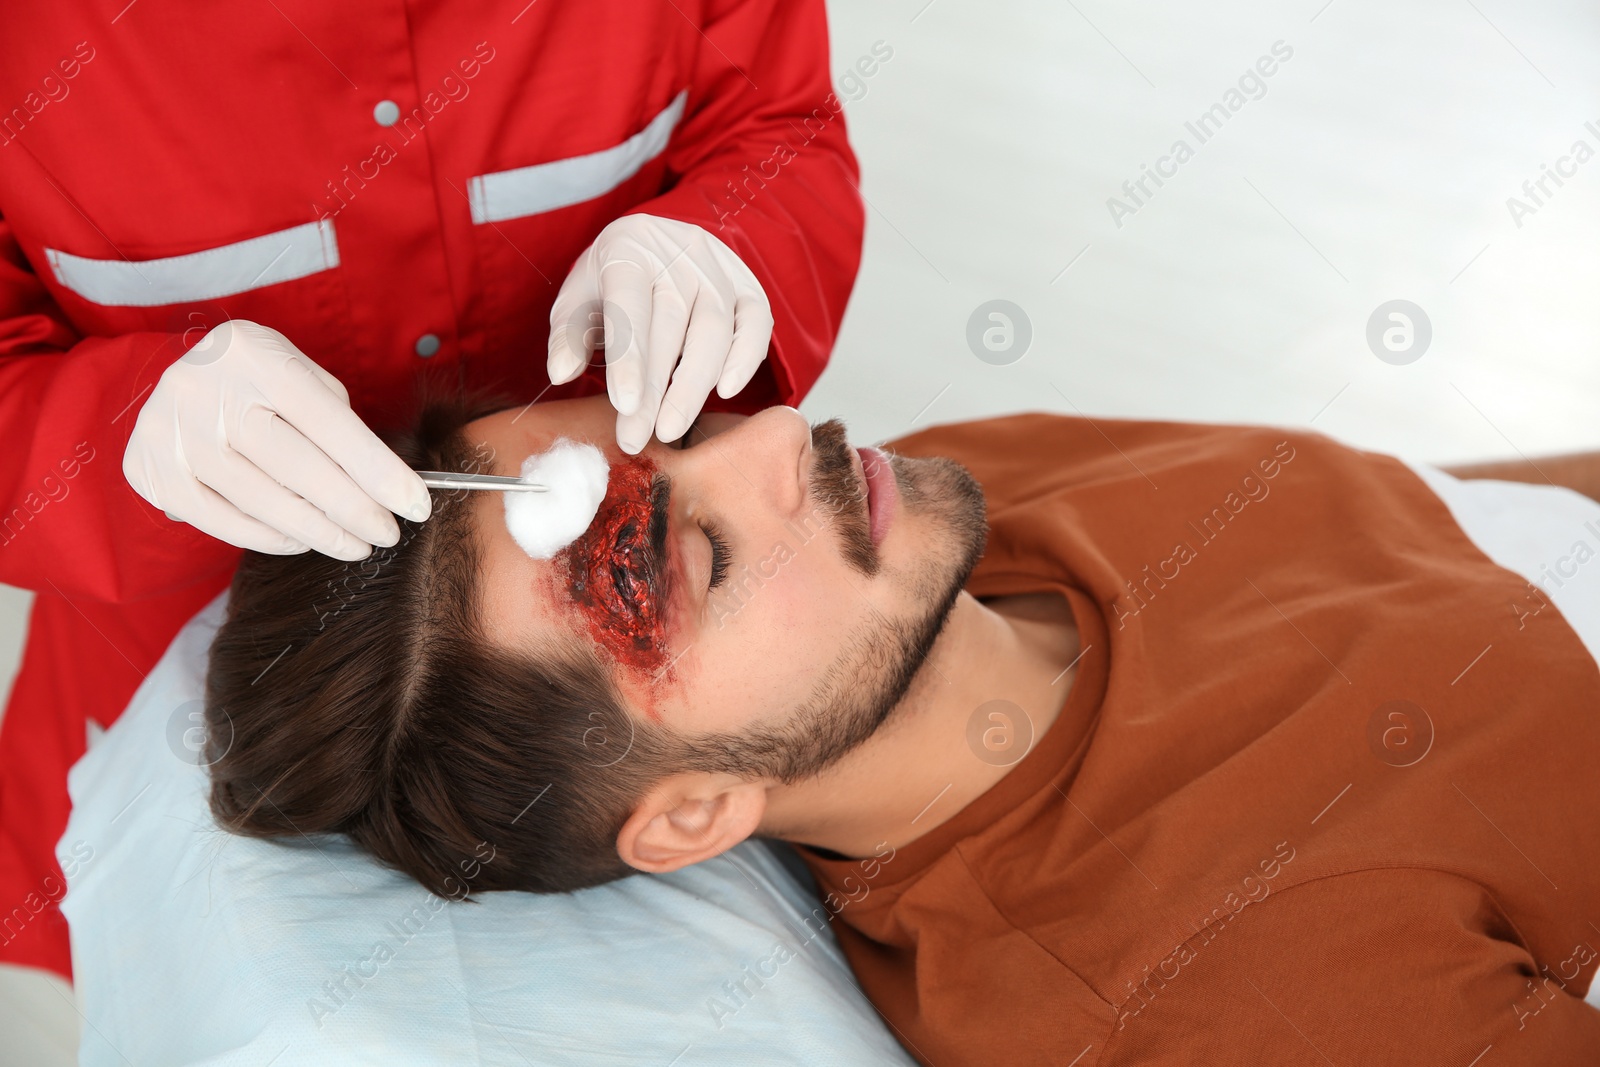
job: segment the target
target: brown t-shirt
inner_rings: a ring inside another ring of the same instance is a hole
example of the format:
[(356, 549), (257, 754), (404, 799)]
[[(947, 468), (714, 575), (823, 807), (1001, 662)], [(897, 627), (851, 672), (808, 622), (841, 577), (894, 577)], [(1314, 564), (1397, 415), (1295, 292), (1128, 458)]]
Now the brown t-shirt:
[(829, 898), (841, 944), (863, 986), (911, 1054), (930, 1065), (1448, 1064), (1463, 1067), (1600, 1063), (1600, 1014), (1583, 1002), (1600, 947), (1600, 669), (1558, 610), (1529, 611), (1530, 585), (1487, 559), (1457, 527), (1443, 503), (1402, 463), (1302, 431), (1027, 415), (934, 428), (896, 443), (904, 455), (948, 455), (969, 467), (985, 487), (992, 536), (968, 590), (980, 598), (1058, 589), (1069, 599), (1085, 652), (1060, 717), (1005, 778), (943, 825), (887, 856), (850, 862), (801, 849)]

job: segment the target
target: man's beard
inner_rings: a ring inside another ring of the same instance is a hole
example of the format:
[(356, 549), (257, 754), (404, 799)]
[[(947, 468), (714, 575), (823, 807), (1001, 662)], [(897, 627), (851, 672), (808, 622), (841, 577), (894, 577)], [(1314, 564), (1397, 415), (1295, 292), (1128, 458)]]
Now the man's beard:
[[(870, 738), (887, 720), (915, 681), (951, 614), (964, 585), (982, 555), (987, 533), (983, 492), (969, 471), (950, 459), (889, 456), (905, 518), (928, 519), (927, 551), (904, 580), (917, 607), (906, 617), (890, 618), (868, 605), (872, 617), (847, 637), (844, 651), (824, 669), (814, 690), (777, 724), (687, 741), (686, 764), (696, 769), (792, 783), (815, 776)], [(831, 419), (812, 428), (814, 459), (810, 490), (814, 510), (826, 519), (847, 565), (867, 577), (876, 576), (884, 564), (872, 540), (865, 492), (855, 474), (842, 422)]]

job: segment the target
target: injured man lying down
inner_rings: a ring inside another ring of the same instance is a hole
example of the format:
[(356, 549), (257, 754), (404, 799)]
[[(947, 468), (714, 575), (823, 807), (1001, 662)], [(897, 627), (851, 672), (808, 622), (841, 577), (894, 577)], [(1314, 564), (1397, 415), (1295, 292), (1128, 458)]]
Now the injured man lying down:
[[(1600, 940), (1600, 675), (1579, 634), (1529, 581), (1489, 561), (1414, 467), (1306, 431), (1024, 415), (930, 428), (880, 449), (851, 447), (839, 421), (810, 425), (792, 408), (704, 418), (684, 441), (625, 456), (611, 443), (613, 414), (603, 397), (519, 407), (436, 399), (395, 449), (415, 468), (512, 475), (562, 440), (598, 447), (609, 469), (593, 520), (555, 553), (525, 551), (507, 526), (508, 494), (435, 489), (435, 515), (365, 561), (246, 554), (211, 654), (206, 703), (234, 740), (213, 766), (212, 810), (230, 830), (267, 837), (335, 830), (443, 896), (511, 890), (553, 893), (699, 864), (754, 835), (789, 841), (811, 869), (853, 971), (902, 1044), (924, 1064), (1469, 1064), (1490, 1045), (1493, 1063), (1581, 1063), (1600, 1058), (1600, 1013), (1584, 1003)], [(292, 670), (270, 669), (288, 643), (299, 645)]]

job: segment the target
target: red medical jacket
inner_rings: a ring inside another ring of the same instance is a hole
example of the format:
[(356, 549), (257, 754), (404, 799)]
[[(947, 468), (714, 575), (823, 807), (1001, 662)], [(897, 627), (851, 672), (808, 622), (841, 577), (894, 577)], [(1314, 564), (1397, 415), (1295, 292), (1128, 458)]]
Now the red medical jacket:
[[(85, 748), (86, 721), (113, 722), (179, 627), (227, 584), (239, 550), (166, 518), (131, 492), (120, 461), (139, 408), (164, 369), (218, 321), (241, 317), (277, 328), (347, 386), (355, 411), (377, 429), (404, 419), (420, 376), (500, 388), (519, 399), (542, 395), (550, 304), (573, 261), (607, 223), (634, 210), (702, 225), (736, 251), (763, 283), (776, 319), (768, 364), (738, 398), (709, 406), (742, 411), (800, 400), (823, 369), (857, 270), (864, 219), (839, 101), (831, 92), (823, 0), (494, 0), (196, 5), (55, 0), (11, 10), (0, 48), (0, 581), (37, 591), (25, 656), (0, 732), (0, 960), (70, 973), (66, 926), (54, 904), (63, 892), (53, 850), (69, 815), (65, 773)], [(604, 389), (602, 368), (544, 398), (590, 394)]]

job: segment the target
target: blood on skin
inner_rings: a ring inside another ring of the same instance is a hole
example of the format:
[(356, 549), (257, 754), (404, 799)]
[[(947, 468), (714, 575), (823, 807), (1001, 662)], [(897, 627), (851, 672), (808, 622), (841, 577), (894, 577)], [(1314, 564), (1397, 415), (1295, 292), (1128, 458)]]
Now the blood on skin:
[(626, 667), (653, 675), (667, 667), (670, 659), (666, 637), (666, 609), (670, 601), (668, 560), (660, 560), (661, 571), (653, 576), (648, 573), (652, 481), (657, 471), (653, 462), (639, 455), (611, 466), (606, 495), (586, 532), (556, 555), (557, 569), (593, 638)]

